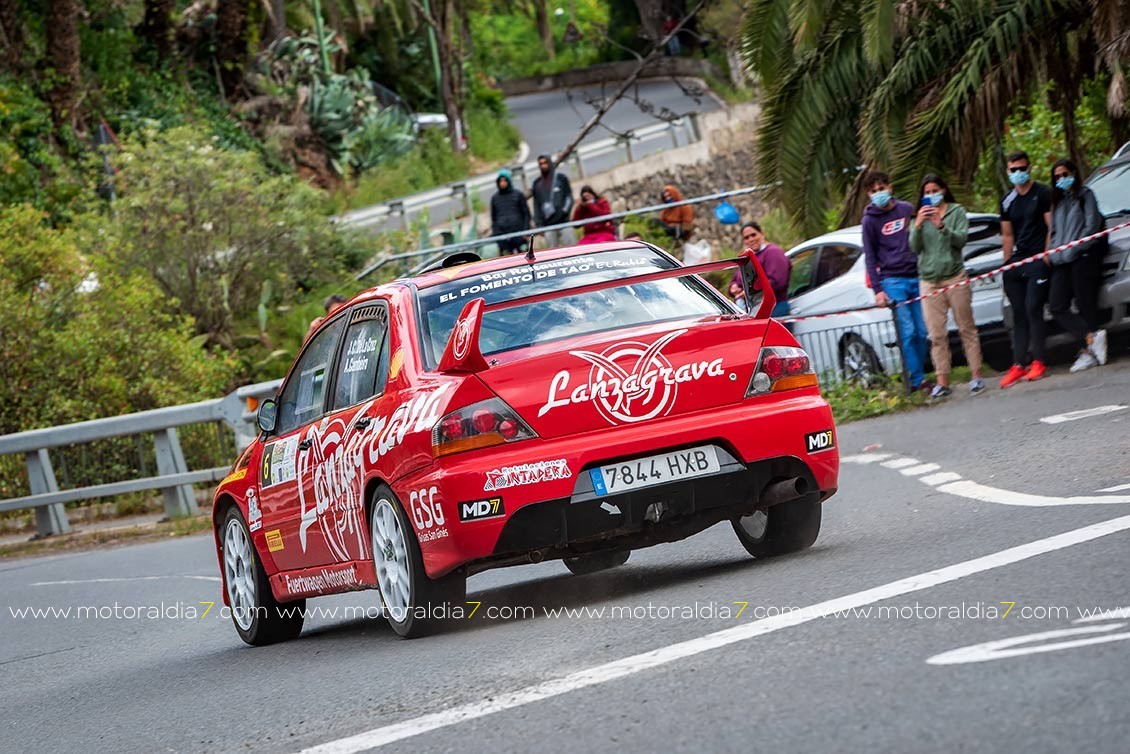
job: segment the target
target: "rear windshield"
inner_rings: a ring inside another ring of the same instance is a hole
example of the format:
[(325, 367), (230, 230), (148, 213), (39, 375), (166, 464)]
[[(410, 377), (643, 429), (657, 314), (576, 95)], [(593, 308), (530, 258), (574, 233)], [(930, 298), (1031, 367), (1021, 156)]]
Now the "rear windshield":
[[(711, 288), (693, 276), (605, 289), (486, 313), (479, 343), (484, 356), (566, 337), (667, 320), (734, 313), (727, 303)], [(455, 280), (421, 290), (418, 295), (422, 341), (428, 368), (434, 369), (465, 303), (481, 296), (487, 304), (629, 276), (640, 275), (675, 266), (671, 261), (646, 248), (606, 251), (523, 265)]]

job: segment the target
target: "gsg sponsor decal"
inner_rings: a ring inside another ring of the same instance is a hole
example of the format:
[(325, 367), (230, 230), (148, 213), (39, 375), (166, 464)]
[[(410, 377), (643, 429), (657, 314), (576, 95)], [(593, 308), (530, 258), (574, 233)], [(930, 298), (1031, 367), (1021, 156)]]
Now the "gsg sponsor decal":
[(505, 515), (502, 497), (494, 497), (487, 499), (460, 503), (458, 508), (460, 521), (467, 522), (499, 517)]
[(823, 431), (805, 434), (806, 451), (810, 454), (832, 449), (835, 447), (833, 430), (829, 429)]
[(674, 407), (680, 384), (724, 376), (723, 359), (702, 360), (675, 366), (662, 352), (664, 347), (687, 330), (683, 329), (662, 336), (651, 344), (631, 340), (612, 344), (599, 353), (577, 350), (569, 353), (592, 364), (585, 383), (576, 385), (570, 390), (570, 371), (561, 369), (552, 379), (546, 403), (538, 411), (539, 417), (558, 407), (591, 402), (602, 416), (611, 424), (640, 422), (665, 415)]

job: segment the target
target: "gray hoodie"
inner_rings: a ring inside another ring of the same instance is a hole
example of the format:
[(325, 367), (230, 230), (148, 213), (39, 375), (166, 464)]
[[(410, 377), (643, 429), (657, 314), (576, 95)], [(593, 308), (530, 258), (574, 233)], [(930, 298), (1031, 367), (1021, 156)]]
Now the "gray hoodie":
[[(1082, 187), (1078, 198), (1070, 192), (1063, 192), (1062, 198), (1053, 208), (1051, 217), (1050, 240), (1051, 248), (1055, 248), (1069, 242), (1101, 231), (1104, 227), (1105, 221), (1099, 209), (1093, 192), (1088, 187)], [(1069, 264), (1083, 254), (1095, 247), (1100, 241), (1097, 239), (1049, 256), (1054, 266)]]

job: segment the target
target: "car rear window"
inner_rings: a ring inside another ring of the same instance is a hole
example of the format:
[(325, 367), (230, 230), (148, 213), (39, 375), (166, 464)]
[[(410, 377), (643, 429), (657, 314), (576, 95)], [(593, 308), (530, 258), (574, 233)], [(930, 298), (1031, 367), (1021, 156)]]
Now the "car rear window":
[[(487, 313), (483, 320), (480, 347), (484, 354), (498, 353), (571, 336), (654, 322), (734, 312), (719, 294), (699, 279), (690, 276), (606, 289)], [(636, 248), (598, 252), (522, 265), (463, 278), (419, 290), (421, 340), (428, 367), (434, 369), (458, 317), (467, 302), (480, 297), (488, 304), (671, 268), (675, 265), (668, 259), (648, 249)]]

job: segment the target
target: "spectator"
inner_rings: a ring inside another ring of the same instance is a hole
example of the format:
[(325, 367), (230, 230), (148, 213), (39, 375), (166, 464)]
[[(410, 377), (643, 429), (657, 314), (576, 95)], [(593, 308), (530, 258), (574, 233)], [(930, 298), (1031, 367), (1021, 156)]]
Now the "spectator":
[(678, 21), (671, 15), (667, 15), (662, 26), (662, 34), (664, 38), (671, 35), (667, 43), (666, 48), (668, 56), (675, 57), (679, 56), (681, 52), (681, 45), (677, 34), (672, 34), (678, 26)]
[[(580, 194), (580, 201), (576, 206), (572, 218), (574, 222), (592, 217), (598, 217), (607, 215), (611, 213), (609, 202), (598, 194), (588, 185), (582, 187)], [(616, 240), (615, 228), (611, 219), (582, 225), (582, 237), (577, 244), (586, 244), (601, 243)]]
[[(792, 264), (782, 248), (766, 241), (760, 225), (755, 222), (749, 222), (741, 227), (743, 249), (753, 249), (769, 280), (776, 302), (771, 314), (772, 318), (786, 316), (790, 311), (788, 300), (788, 287), (791, 274)], [(745, 302), (740, 269), (736, 270), (729, 285), (730, 295), (737, 302), (749, 310), (751, 302)], [(752, 290), (761, 291), (760, 280), (754, 279), (751, 283)]]
[(624, 236), (623, 240), (630, 241), (636, 241), (643, 242), (643, 236), (639, 232), (633, 231), (628, 233)]
[[(574, 202), (571, 192), (571, 185), (566, 175), (555, 170), (550, 156), (542, 154), (538, 158), (540, 174), (535, 180), (533, 186), (534, 219), (537, 226), (542, 227), (568, 222)], [(547, 231), (549, 247), (557, 247), (567, 244), (572, 238), (562, 230)]]
[[(1014, 363), (1000, 380), (1000, 387), (1006, 388), (1023, 379), (1033, 381), (1045, 376), (1045, 325), (1043, 313), (1048, 294), (1050, 271), (1048, 264), (1034, 262), (1003, 273), (1003, 286), (1013, 314), (1012, 346)], [(1010, 154), (1007, 159), (1009, 179), (1014, 187), (1000, 202), (1000, 213), (1003, 257), (1006, 263), (1030, 257), (1046, 250), (1051, 216), (1051, 193), (1050, 188), (1031, 179), (1029, 156), (1020, 150)]]
[(909, 245), (909, 228), (915, 208), (907, 202), (895, 199), (889, 176), (882, 171), (871, 171), (865, 176), (863, 185), (870, 199), (862, 220), (862, 237), (869, 283), (875, 293), (876, 304), (880, 306), (895, 305), (904, 362), (912, 389), (933, 388), (925, 380), (924, 370), (927, 333), (920, 302), (904, 303), (919, 297), (919, 286), (917, 260)]
[[(665, 208), (660, 212), (659, 219), (664, 231), (673, 238), (685, 241), (689, 239), (693, 233), (695, 216), (693, 207), (689, 205)], [(663, 188), (661, 195), (662, 201), (667, 204), (683, 201), (683, 196), (676, 186), (668, 185)]]
[(305, 338), (309, 338), (312, 333), (318, 328), (323, 321), (345, 305), (347, 299), (339, 294), (332, 294), (324, 301), (325, 315), (320, 317), (316, 317), (310, 324)]
[[(1100, 329), (1097, 302), (1102, 260), (1108, 248), (1104, 237), (1060, 252), (1048, 258), (1052, 265), (1049, 299), (1051, 313), (1062, 327), (1082, 342), (1083, 347), (1070, 371), (1076, 372), (1107, 363), (1107, 339), (1105, 330)], [(1054, 185), (1051, 194), (1050, 246), (1054, 248), (1100, 231), (1104, 228), (1104, 220), (1092, 191), (1084, 185), (1076, 165), (1071, 160), (1061, 159), (1052, 166)], [(1072, 297), (1078, 313), (1071, 311)]]
[[(922, 296), (967, 280), (962, 252), (968, 238), (969, 226), (965, 208), (956, 202), (946, 182), (937, 174), (927, 174), (921, 181), (917, 213), (909, 237), (910, 248), (916, 253)], [(978, 331), (973, 316), (971, 287), (967, 284), (924, 299), (923, 307), (937, 382), (929, 397), (939, 399), (951, 396), (950, 381), (952, 362), (948, 335), (947, 312), (952, 310), (961, 338), (966, 360), (972, 371), (970, 392), (977, 395), (986, 388), (981, 375), (982, 358)]]
[[(530, 212), (524, 195), (512, 186), (512, 173), (505, 168), (500, 171), (496, 180), (497, 190), (491, 200), (491, 209), (492, 235), (501, 235), (530, 229)], [(527, 239), (520, 236), (498, 241), (500, 255), (507, 255), (521, 252)]]

